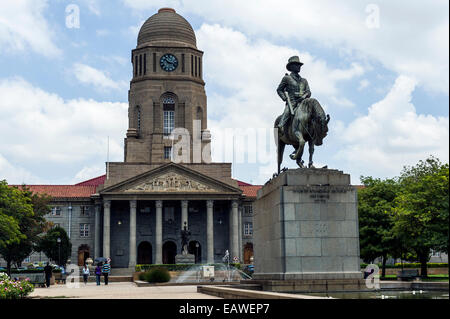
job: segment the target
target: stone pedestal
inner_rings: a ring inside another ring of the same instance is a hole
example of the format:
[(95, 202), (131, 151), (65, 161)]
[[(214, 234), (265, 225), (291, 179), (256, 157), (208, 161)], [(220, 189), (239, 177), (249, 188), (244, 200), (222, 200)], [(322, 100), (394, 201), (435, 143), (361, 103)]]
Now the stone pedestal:
[(297, 169), (284, 172), (264, 186), (258, 193), (258, 197), (254, 204), (254, 255), (255, 273), (252, 278), (263, 285), (265, 289), (275, 291), (325, 291), (360, 290), (365, 286), (360, 269), (358, 220), (357, 211), (357, 190), (350, 185), (350, 176), (341, 171), (324, 169)]
[(178, 254), (175, 256), (175, 260), (176, 264), (195, 264), (195, 255), (191, 254)]

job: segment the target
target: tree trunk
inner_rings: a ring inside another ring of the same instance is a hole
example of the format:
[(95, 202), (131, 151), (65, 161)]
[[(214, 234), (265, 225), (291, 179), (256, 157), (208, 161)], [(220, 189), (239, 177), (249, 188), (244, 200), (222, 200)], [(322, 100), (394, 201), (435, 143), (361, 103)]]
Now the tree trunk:
[(7, 260), (7, 273), (10, 278), (11, 276), (11, 260)]
[(381, 257), (383, 258), (382, 267), (382, 278), (384, 278), (386, 273), (386, 261), (387, 257), (388, 256), (384, 255)]
[(419, 256), (419, 260), (421, 265), (421, 277), (423, 278), (427, 278), (427, 268), (428, 254), (422, 254)]

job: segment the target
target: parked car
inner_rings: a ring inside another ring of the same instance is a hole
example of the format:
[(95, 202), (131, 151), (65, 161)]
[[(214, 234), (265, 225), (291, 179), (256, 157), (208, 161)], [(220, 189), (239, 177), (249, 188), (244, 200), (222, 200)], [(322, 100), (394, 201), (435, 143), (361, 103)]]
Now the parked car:
[(0, 272), (5, 272), (8, 270), (6, 268), (2, 267), (0, 267)]

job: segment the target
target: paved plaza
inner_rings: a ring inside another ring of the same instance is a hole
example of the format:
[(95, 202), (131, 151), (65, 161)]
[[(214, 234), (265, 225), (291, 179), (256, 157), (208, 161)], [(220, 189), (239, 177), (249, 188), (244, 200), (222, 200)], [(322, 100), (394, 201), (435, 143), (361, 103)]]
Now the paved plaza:
[(29, 296), (33, 298), (66, 298), (89, 299), (221, 299), (216, 297), (200, 293), (197, 293), (197, 286), (165, 286), (143, 287), (137, 287), (133, 282), (113, 282), (106, 285), (97, 286), (96, 283), (89, 283), (86, 285), (80, 283), (79, 288), (70, 288), (65, 285), (53, 285), (48, 288), (36, 288)]

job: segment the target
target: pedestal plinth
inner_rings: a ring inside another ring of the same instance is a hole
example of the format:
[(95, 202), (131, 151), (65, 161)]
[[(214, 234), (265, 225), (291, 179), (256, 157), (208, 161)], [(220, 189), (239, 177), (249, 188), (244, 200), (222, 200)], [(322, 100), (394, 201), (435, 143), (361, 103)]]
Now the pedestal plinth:
[(365, 286), (360, 269), (358, 217), (357, 212), (357, 191), (350, 183), (350, 175), (337, 170), (319, 169), (296, 169), (287, 171), (272, 180), (261, 189), (254, 204), (254, 260), (255, 268), (254, 281), (262, 284), (265, 290), (280, 291), (331, 291), (362, 290)]
[(176, 264), (195, 264), (195, 255), (191, 254), (178, 254), (175, 256), (175, 260)]

